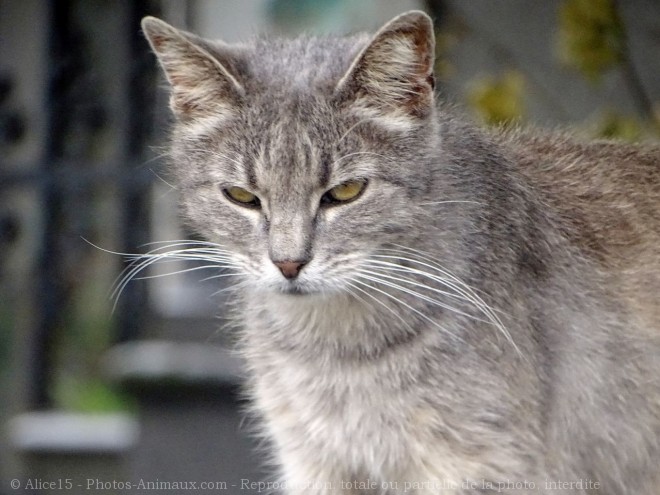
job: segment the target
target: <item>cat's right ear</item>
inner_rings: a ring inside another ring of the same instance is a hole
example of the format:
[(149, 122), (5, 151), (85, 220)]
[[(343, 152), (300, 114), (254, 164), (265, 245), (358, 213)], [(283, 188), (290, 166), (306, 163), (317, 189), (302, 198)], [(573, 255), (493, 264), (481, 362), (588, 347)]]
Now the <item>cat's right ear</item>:
[(150, 16), (144, 18), (141, 23), (142, 29), (161, 65), (172, 90), (170, 101), (170, 106), (174, 114), (180, 119), (191, 119), (218, 116), (230, 117), (243, 94), (243, 87), (220, 60), (217, 54), (210, 53), (194, 35), (181, 31), (158, 19)]
[(352, 108), (364, 115), (370, 116), (375, 120), (379, 120), (406, 127), (411, 123), (424, 119), (433, 113), (434, 103), (434, 81), (433, 72), (435, 41), (432, 20), (422, 11), (411, 11), (400, 15), (383, 26), (357, 56), (347, 72), (337, 85), (335, 92), (343, 101), (348, 101)]

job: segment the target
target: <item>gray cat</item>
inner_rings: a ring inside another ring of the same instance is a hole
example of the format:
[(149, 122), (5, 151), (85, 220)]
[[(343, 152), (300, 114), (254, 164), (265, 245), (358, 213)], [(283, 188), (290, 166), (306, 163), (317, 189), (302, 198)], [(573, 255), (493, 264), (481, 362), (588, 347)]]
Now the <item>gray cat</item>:
[(170, 159), (187, 221), (209, 242), (191, 243), (161, 256), (199, 257), (228, 269), (234, 280), (235, 317), (242, 330), (241, 349), (250, 370), (250, 392), (282, 475), (268, 486), (294, 494), (355, 493), (545, 493), (660, 494), (660, 150), (606, 142), (583, 143), (564, 135), (480, 130), (434, 102), (434, 41), (432, 21), (422, 12), (409, 12), (392, 20), (372, 36), (256, 40), (239, 46), (205, 40), (148, 17), (142, 25), (171, 85), (171, 108), (177, 119), (172, 134)]

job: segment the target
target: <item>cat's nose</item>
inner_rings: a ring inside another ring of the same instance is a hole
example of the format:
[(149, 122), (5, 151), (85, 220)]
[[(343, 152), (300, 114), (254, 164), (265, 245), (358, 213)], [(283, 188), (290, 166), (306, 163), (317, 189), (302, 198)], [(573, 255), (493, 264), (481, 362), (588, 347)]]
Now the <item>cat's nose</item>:
[(292, 261), (286, 260), (288, 261), (272, 261), (280, 270), (285, 278), (289, 279), (293, 279), (297, 277), (299, 273), (302, 268), (306, 263), (306, 261)]

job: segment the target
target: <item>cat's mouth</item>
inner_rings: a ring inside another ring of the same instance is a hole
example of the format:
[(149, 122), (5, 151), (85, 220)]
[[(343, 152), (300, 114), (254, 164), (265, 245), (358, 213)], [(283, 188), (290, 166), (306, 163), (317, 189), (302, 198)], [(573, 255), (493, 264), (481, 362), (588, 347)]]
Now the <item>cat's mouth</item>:
[(311, 288), (304, 287), (299, 284), (294, 283), (290, 283), (280, 287), (280, 292), (284, 294), (295, 296), (300, 296), (309, 295), (315, 292), (310, 289)]
[(306, 296), (318, 294), (325, 289), (317, 284), (311, 281), (299, 278), (291, 280), (281, 280), (276, 286), (277, 291), (282, 294), (294, 296)]

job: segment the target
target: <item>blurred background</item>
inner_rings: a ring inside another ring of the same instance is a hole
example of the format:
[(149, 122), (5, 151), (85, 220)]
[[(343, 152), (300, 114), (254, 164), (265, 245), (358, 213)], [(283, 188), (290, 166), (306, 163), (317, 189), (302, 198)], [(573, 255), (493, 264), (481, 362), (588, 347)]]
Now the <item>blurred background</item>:
[(426, 10), (436, 21), (438, 90), (441, 98), (456, 102), (482, 125), (532, 124), (543, 127), (569, 126), (582, 135), (640, 141), (660, 138), (660, 1), (654, 0), (285, 0), (0, 0), (0, 495), (15, 491), (9, 480), (16, 480), (25, 493), (73, 492), (134, 493), (125, 483), (213, 481), (227, 493), (241, 493), (241, 479), (260, 480), (269, 475), (242, 409), (240, 364), (229, 350), (232, 336), (223, 330), (222, 285), (197, 272), (158, 277), (191, 265), (155, 266), (146, 279), (131, 281), (118, 297), (111, 291), (127, 260), (116, 253), (146, 252), (149, 242), (188, 238), (178, 225), (175, 190), (163, 177), (162, 151), (169, 121), (166, 87), (138, 25), (143, 15), (153, 15), (203, 36), (235, 42), (256, 34), (337, 33), (375, 29), (398, 13), (414, 8)]

